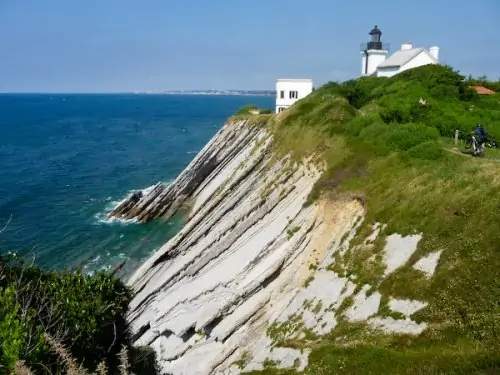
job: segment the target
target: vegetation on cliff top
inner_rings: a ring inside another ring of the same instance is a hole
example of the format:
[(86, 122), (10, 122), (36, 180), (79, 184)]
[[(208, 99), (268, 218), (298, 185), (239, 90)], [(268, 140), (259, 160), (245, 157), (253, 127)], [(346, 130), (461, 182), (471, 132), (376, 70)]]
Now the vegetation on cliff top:
[[(500, 138), (500, 95), (480, 96), (469, 88), (470, 82), (449, 67), (437, 65), (429, 65), (407, 71), (391, 78), (366, 77), (340, 84), (328, 83), (267, 122), (274, 135), (275, 148), (278, 154), (291, 152), (298, 161), (309, 154), (326, 163), (326, 169), (310, 195), (308, 204), (312, 204), (321, 195), (340, 196), (353, 193), (364, 198), (367, 210), (365, 222), (354, 241), (361, 241), (370, 233), (373, 222), (387, 223), (384, 235), (396, 232), (405, 235), (417, 232), (423, 233), (423, 239), (408, 263), (386, 278), (382, 277), (383, 268), (373, 266), (368, 253), (353, 254), (348, 261), (359, 282), (370, 282), (385, 298), (417, 299), (429, 302), (428, 306), (414, 315), (413, 319), (427, 322), (428, 327), (421, 336), (372, 334), (354, 325), (339, 324), (332, 333), (316, 341), (312, 348), (305, 374), (351, 374), (494, 373), (500, 369), (500, 280), (499, 232), (496, 223), (500, 222), (500, 163), (492, 158), (479, 159), (448, 152), (456, 128), (467, 134), (480, 121), (495, 138)], [(410, 267), (417, 259), (439, 249), (443, 250), (435, 275), (430, 279)], [(295, 373), (267, 368), (264, 373)], [(495, 150), (487, 149), (486, 154), (490, 154)]]

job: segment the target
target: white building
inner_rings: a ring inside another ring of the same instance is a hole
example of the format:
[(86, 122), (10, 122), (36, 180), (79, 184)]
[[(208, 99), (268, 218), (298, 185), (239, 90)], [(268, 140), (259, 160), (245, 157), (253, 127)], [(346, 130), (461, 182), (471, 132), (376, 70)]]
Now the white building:
[(310, 79), (278, 79), (276, 82), (276, 114), (286, 109), (292, 105), (297, 101), (305, 97), (310, 94), (313, 90), (313, 81)]
[(362, 61), (362, 69), (361, 71), (363, 76), (372, 75), (383, 77), (390, 77), (403, 71), (417, 67), (430, 64), (439, 64), (439, 48), (435, 46), (427, 50), (423, 48), (415, 48), (409, 43), (404, 43), (399, 50), (387, 58), (389, 51), (388, 46), (380, 40), (382, 33), (376, 25), (369, 34), (371, 37), (371, 41), (363, 44), (361, 49)]

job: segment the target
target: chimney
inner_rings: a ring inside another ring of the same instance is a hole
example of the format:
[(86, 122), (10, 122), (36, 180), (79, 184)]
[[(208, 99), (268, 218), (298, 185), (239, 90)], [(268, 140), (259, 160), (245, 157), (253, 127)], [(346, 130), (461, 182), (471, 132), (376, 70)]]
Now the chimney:
[(431, 47), (430, 46), (429, 52), (438, 62), (439, 60), (439, 47), (435, 46)]
[(407, 42), (406, 42), (401, 45), (401, 49), (402, 51), (407, 50), (409, 50), (413, 48), (411, 43)]

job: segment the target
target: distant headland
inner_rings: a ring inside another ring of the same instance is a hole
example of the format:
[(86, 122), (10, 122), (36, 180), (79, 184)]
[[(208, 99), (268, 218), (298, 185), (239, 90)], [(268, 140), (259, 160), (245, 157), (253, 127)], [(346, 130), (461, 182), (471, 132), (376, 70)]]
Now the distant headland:
[(190, 95), (234, 95), (261, 96), (274, 96), (277, 92), (273, 90), (167, 90), (165, 91), (149, 91), (133, 92), (136, 94), (173, 94), (177, 95), (181, 94)]

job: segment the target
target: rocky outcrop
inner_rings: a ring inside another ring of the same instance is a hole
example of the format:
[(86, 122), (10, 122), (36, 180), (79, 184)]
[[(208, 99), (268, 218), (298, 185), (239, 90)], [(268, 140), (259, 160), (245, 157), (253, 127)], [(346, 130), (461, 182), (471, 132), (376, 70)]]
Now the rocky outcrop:
[[(321, 201), (309, 206), (303, 204), (322, 171), (304, 161), (294, 161), (287, 157), (278, 158), (271, 151), (272, 138), (266, 129), (240, 122), (225, 125), (177, 179), (168, 187), (155, 189), (142, 197), (131, 197), (115, 215), (144, 221), (173, 215), (184, 203), (189, 202), (190, 211), (183, 229), (141, 266), (128, 281), (136, 293), (130, 305), (128, 318), (135, 345), (151, 345), (157, 353), (163, 374), (237, 374), (242, 370), (262, 369), (265, 363), (302, 370), (307, 364), (308, 350), (298, 350), (276, 346), (286, 340), (301, 340), (308, 334), (323, 335), (335, 328), (341, 316), (350, 321), (363, 320), (386, 331), (418, 333), (425, 329), (425, 323), (418, 324), (410, 320), (409, 315), (426, 304), (420, 302), (399, 300), (391, 303), (400, 311), (408, 312), (408, 316), (400, 320), (377, 316), (382, 295), (377, 292), (368, 295), (371, 285), (357, 285), (356, 278), (333, 272), (334, 255), (345, 255), (364, 218), (364, 206), (355, 196)], [(385, 250), (388, 274), (408, 260), (421, 237), (402, 237), (392, 234)], [(377, 223), (371, 236), (367, 238), (366, 246), (380, 236), (385, 227)], [(352, 297), (353, 305), (341, 311), (341, 306), (347, 297)], [(394, 248), (404, 249), (404, 257), (393, 258)]]
[(218, 171), (224, 168), (227, 163), (238, 155), (258, 133), (258, 128), (246, 125), (245, 120), (222, 128), (202, 150), (173, 183), (166, 187), (161, 183), (156, 184), (147, 194), (143, 194), (139, 191), (132, 194), (108, 214), (108, 218), (135, 219), (141, 222), (147, 222), (154, 219), (162, 218), (167, 219), (174, 215), (185, 202), (188, 197), (192, 197), (193, 193), (202, 183), (206, 184), (210, 182), (209, 176), (216, 177)]

